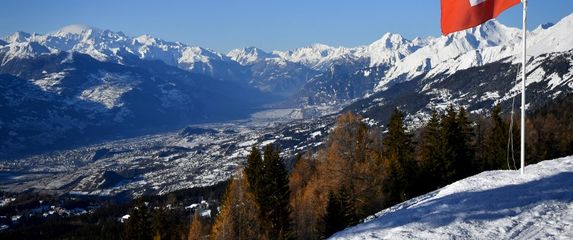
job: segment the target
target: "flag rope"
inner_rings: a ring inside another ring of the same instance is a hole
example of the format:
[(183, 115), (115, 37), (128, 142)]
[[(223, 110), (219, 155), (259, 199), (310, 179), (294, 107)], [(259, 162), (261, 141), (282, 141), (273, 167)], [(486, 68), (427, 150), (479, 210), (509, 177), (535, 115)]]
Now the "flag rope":
[[(508, 142), (506, 152), (506, 160), (508, 168), (508, 170), (516, 170), (518, 169), (516, 165), (515, 159), (514, 144), (514, 135), (513, 130), (514, 126), (515, 108), (515, 100), (518, 94), (516, 94), (512, 96), (511, 112), (509, 129), (508, 138)], [(521, 65), (518, 65), (516, 72), (516, 75), (514, 79), (513, 85), (518, 86), (519, 84), (520, 75), (519, 74), (521, 70)], [(513, 164), (513, 168), (511, 168), (510, 163), (510, 155)]]

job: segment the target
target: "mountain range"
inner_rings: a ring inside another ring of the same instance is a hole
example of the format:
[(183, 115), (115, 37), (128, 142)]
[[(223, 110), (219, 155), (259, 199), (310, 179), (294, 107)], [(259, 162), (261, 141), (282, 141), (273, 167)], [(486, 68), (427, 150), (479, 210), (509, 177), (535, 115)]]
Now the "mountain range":
[[(65, 146), (129, 132), (155, 131), (200, 122), (210, 122), (244, 118), (264, 106), (274, 108), (281, 107), (310, 109), (336, 105), (363, 114), (369, 121), (383, 125), (389, 109), (398, 106), (406, 111), (411, 122), (421, 122), (431, 110), (452, 103), (464, 106), (474, 113), (482, 113), (495, 104), (501, 104), (508, 108), (520, 90), (516, 87), (521, 49), (521, 31), (492, 20), (481, 26), (446, 36), (408, 39), (398, 34), (387, 33), (371, 44), (352, 48), (330, 46), (319, 44), (287, 51), (266, 52), (255, 47), (235, 49), (225, 55), (206, 48), (162, 40), (146, 35), (131, 37), (123, 33), (76, 25), (67, 26), (55, 32), (44, 34), (17, 32), (0, 40), (0, 117), (1, 152), (8, 156), (36, 150), (49, 149), (57, 145)], [(573, 40), (570, 36), (573, 26), (573, 13), (555, 24), (545, 24), (528, 33), (529, 85), (532, 92), (528, 99), (538, 99), (530, 108), (572, 91)]]

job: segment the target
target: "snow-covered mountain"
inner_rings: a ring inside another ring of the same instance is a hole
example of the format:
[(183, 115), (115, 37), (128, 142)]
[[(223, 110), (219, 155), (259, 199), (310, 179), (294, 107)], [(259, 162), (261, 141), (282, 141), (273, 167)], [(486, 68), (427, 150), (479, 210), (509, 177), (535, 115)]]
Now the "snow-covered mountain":
[(388, 66), (396, 65), (395, 64), (411, 54), (415, 52), (420, 48), (428, 44), (426, 40), (416, 39), (413, 41), (406, 39), (399, 34), (395, 34), (387, 33), (380, 39), (365, 47), (363, 51), (365, 51), (367, 56), (370, 58), (370, 67), (383, 65)]
[(234, 49), (226, 55), (246, 68), (245, 73), (247, 72), (248, 84), (257, 88), (263, 91), (285, 96), (289, 96), (300, 89), (310, 78), (320, 72), (300, 63), (296, 62), (290, 61), (274, 53), (269, 53), (254, 47), (248, 47), (250, 48)]
[[(457, 71), (498, 61), (510, 57), (515, 64), (521, 61), (519, 57), (522, 51), (522, 38), (520, 29), (504, 26), (494, 19), (484, 24), (474, 28), (428, 40), (427, 44), (394, 65), (377, 84), (376, 90), (381, 90), (387, 88), (389, 83), (412, 79), (423, 74), (428, 77), (432, 77), (442, 74), (452, 74)], [(528, 56), (533, 57), (547, 53), (567, 51), (573, 49), (573, 42), (569, 36), (573, 28), (573, 13), (560, 21), (556, 24), (549, 27), (540, 27), (528, 33)]]
[[(123, 64), (129, 64), (128, 59), (134, 56), (143, 60), (160, 60), (167, 64), (193, 72), (205, 74), (220, 79), (230, 81), (237, 81), (243, 79), (240, 75), (241, 70), (238, 63), (221, 54), (206, 48), (186, 45), (178, 42), (170, 42), (144, 35), (134, 38), (127, 36), (121, 32), (116, 32), (78, 25), (71, 25), (54, 32), (43, 35), (18, 32), (5, 38), (9, 45), (23, 46), (38, 45), (53, 51), (77, 52), (86, 54), (100, 61), (108, 61)], [(14, 58), (23, 58), (29, 55), (24, 52), (17, 52), (23, 47), (13, 50), (1, 60), (3, 64)]]
[[(329, 68), (322, 74), (311, 78), (293, 98), (292, 102), (307, 104), (311, 103), (315, 104), (348, 103), (370, 95), (377, 92), (382, 92), (389, 89), (394, 84), (421, 78), (434, 78), (451, 76), (459, 71), (508, 59), (510, 63), (517, 64), (521, 63), (520, 55), (522, 50), (521, 41), (521, 30), (505, 26), (496, 21), (492, 20), (480, 26), (446, 36), (434, 38), (418, 38), (411, 41), (394, 34), (387, 34), (381, 39), (366, 47), (359, 48), (345, 52), (352, 56), (341, 54), (338, 59), (354, 59), (354, 69), (345, 71), (338, 71), (343, 75), (333, 75)], [(536, 57), (547, 53), (564, 52), (573, 49), (573, 44), (569, 36), (573, 28), (573, 14), (566, 17), (556, 24), (546, 24), (528, 33), (528, 57)], [(358, 83), (362, 86), (374, 86), (371, 88), (355, 88)], [(350, 65), (347, 61), (346, 66)]]
[(365, 67), (383, 65), (392, 65), (426, 44), (426, 40), (417, 39), (414, 41), (407, 40), (398, 34), (386, 33), (382, 37), (371, 44), (352, 48), (340, 47), (334, 47), (322, 44), (314, 44), (309, 46), (287, 51), (273, 51), (269, 53), (253, 47), (242, 49), (236, 49), (229, 52), (227, 56), (243, 65), (249, 65), (266, 59), (277, 58), (287, 61), (301, 64), (318, 71), (327, 71), (332, 67), (336, 65), (343, 65), (354, 62), (361, 61), (366, 63)]
[(433, 192), (418, 197), (384, 210), (369, 218), (363, 223), (335, 234), (329, 239), (569, 239), (573, 238), (573, 187), (573, 157), (550, 160), (526, 167), (524, 176), (517, 171), (502, 170), (485, 172), (456, 182)]
[[(369, 45), (354, 48), (332, 47), (321, 45), (315, 45), (290, 51), (273, 53), (294, 62), (298, 62), (314, 69), (321, 70), (321, 74), (314, 76), (291, 98), (290, 102), (306, 105), (311, 104), (335, 104), (352, 102), (373, 93), (386, 90), (394, 84), (422, 77), (431, 78), (451, 75), (458, 71), (481, 66), (506, 59), (515, 64), (520, 64), (521, 44), (521, 30), (516, 28), (508, 27), (493, 20), (480, 26), (446, 36), (422, 38), (408, 40), (397, 34), (386, 34), (380, 39)], [(528, 56), (533, 57), (548, 53), (563, 52), (573, 49), (573, 44), (569, 36), (573, 28), (573, 14), (566, 17), (556, 24), (546, 24), (528, 33)], [(346, 69), (338, 74), (332, 74), (333, 69)]]
[(247, 48), (231, 50), (227, 55), (228, 57), (242, 65), (249, 65), (261, 62), (271, 58), (280, 58), (276, 54), (268, 53), (258, 48), (254, 47), (247, 47)]
[[(396, 106), (406, 113), (409, 126), (414, 127), (419, 126), (427, 120), (432, 110), (443, 111), (448, 105), (463, 106), (474, 114), (483, 114), (491, 111), (494, 105), (500, 104), (505, 111), (511, 109), (514, 98), (515, 100), (514, 108), (519, 110), (521, 89), (518, 77), (520, 65), (513, 62), (511, 57), (494, 62), (458, 71), (452, 74), (441, 74), (434, 76), (427, 74), (421, 75), (410, 80), (395, 83), (382, 90), (373, 93), (349, 105), (344, 111), (352, 111), (384, 124)], [(559, 98), (573, 93), (573, 49), (566, 52), (544, 54), (530, 59), (530, 63), (528, 68), (527, 95), (528, 110), (538, 109), (549, 102)]]
[(338, 65), (358, 60), (363, 56), (360, 48), (333, 47), (322, 44), (313, 44), (313, 45), (288, 51), (274, 51), (273, 53), (289, 61), (304, 64), (304, 65), (317, 70), (323, 71), (327, 70), (334, 65)]
[[(0, 51), (5, 52), (0, 64), (4, 64), (14, 58), (27, 58), (60, 51), (85, 53), (101, 61), (108, 61), (128, 65), (133, 57), (145, 60), (158, 60), (185, 70), (208, 75), (217, 79), (242, 82), (264, 91), (292, 97), (289, 102), (305, 102), (304, 98), (313, 93), (318, 81), (323, 89), (338, 102), (355, 100), (367, 94), (383, 90), (398, 82), (410, 80), (422, 75), (432, 77), (442, 74), (452, 74), (457, 71), (494, 62), (508, 58), (517, 63), (521, 48), (521, 34), (520, 29), (505, 26), (494, 19), (478, 27), (446, 36), (421, 38), (409, 40), (398, 34), (388, 33), (370, 44), (356, 47), (335, 47), (319, 44), (287, 51), (275, 51), (267, 52), (255, 47), (233, 50), (225, 55), (206, 48), (161, 40), (148, 35), (130, 37), (120, 32), (116, 32), (78, 25), (71, 25), (54, 32), (42, 35), (17, 32), (5, 38), (5, 42), (0, 44)], [(568, 51), (573, 48), (573, 43), (569, 35), (573, 25), (573, 14), (554, 24), (547, 24), (529, 32), (529, 56), (538, 56), (545, 53)], [(346, 85), (339, 80), (347, 78), (335, 77), (325, 78), (325, 73), (341, 67), (357, 74), (369, 68), (376, 68), (378, 72), (377, 77), (366, 76), (359, 81), (375, 86), (363, 91), (346, 92), (338, 86)], [(335, 95), (354, 97), (350, 100), (346, 97), (336, 99)], [(327, 104), (333, 101), (325, 99), (326, 103), (318, 101), (317, 104)]]

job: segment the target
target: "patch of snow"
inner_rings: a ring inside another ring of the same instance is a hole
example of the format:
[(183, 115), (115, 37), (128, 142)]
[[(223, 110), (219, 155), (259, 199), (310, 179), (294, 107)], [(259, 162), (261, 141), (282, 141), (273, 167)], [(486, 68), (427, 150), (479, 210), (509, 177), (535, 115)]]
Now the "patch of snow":
[(496, 92), (486, 92), (482, 95), (480, 99), (481, 101), (490, 100), (495, 100), (499, 98), (500, 96), (498, 91), (494, 91)]
[(312, 138), (315, 138), (321, 136), (322, 136), (322, 132), (321, 131), (317, 131), (310, 134), (311, 139)]
[(124, 93), (131, 91), (138, 82), (133, 79), (132, 80), (132, 76), (108, 73), (101, 73), (101, 75), (96, 75), (90, 76), (97, 84), (92, 87), (86, 89), (82, 91), (79, 97), (80, 99), (100, 103), (106, 108), (109, 109), (122, 106), (121, 98)]
[(44, 74), (43, 78), (37, 80), (33, 80), (33, 83), (41, 88), (42, 90), (51, 92), (60, 93), (62, 89), (58, 85), (60, 84), (61, 80), (67, 76), (67, 72), (61, 72), (49, 73), (45, 72), (47, 73), (42, 73)]

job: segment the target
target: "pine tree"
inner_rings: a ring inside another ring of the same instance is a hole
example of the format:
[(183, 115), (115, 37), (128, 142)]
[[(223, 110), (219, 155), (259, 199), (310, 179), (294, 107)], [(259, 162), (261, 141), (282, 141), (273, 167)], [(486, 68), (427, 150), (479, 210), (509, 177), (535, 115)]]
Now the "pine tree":
[(262, 188), (261, 184), (266, 184), (261, 180), (263, 173), (263, 167), (264, 167), (261, 154), (257, 147), (253, 146), (250, 153), (247, 158), (247, 164), (245, 168), (246, 177), (249, 183), (249, 190), (254, 194), (258, 201), (264, 201), (262, 194), (259, 192)]
[(143, 240), (147, 240), (152, 238), (152, 233), (150, 227), (150, 219), (148, 209), (143, 199), (138, 199), (134, 208), (129, 213), (130, 217), (126, 223), (124, 235), (124, 239)]
[(290, 211), (289, 206), (289, 202), (290, 192), (288, 178), (288, 173), (280, 157), (280, 150), (276, 145), (270, 144), (264, 147), (264, 152), (263, 171), (261, 181), (265, 184), (260, 186), (260, 195), (257, 199), (260, 206), (263, 219), (270, 223), (270, 233), (269, 237), (272, 239), (287, 239), (289, 236), (290, 225), (289, 218)]
[(420, 162), (420, 183), (421, 185), (418, 193), (421, 193), (433, 190), (437, 187), (445, 185), (445, 180), (443, 174), (446, 170), (445, 168), (444, 145), (441, 126), (440, 122), (441, 122), (440, 116), (437, 111), (433, 110), (429, 121), (422, 130), (420, 143), (419, 144), (420, 150), (419, 154)]
[(323, 219), (324, 223), (325, 229), (322, 235), (323, 238), (325, 239), (337, 232), (344, 229), (347, 225), (345, 219), (343, 207), (342, 202), (339, 198), (337, 194), (330, 192), (328, 198), (326, 213)]
[(474, 140), (475, 136), (473, 127), (467, 112), (465, 108), (461, 107), (460, 106), (456, 121), (458, 126), (459, 132), (457, 144), (457, 152), (458, 158), (455, 162), (456, 164), (456, 168), (458, 173), (457, 178), (461, 179), (471, 175), (471, 174), (476, 172), (472, 167), (475, 163), (475, 155)]
[(507, 158), (507, 151), (508, 127), (501, 117), (501, 107), (498, 105), (494, 107), (490, 118), (491, 126), (487, 133), (485, 141), (485, 146), (484, 163), (486, 170), (499, 169), (508, 169)]
[(459, 147), (459, 136), (461, 129), (458, 123), (457, 118), (457, 113), (453, 105), (450, 105), (442, 119), (441, 124), (442, 133), (444, 148), (443, 152), (445, 169), (444, 176), (445, 182), (451, 182), (455, 180), (459, 174), (458, 166), (457, 162), (460, 157), (458, 149)]
[(383, 141), (383, 157), (385, 162), (386, 174), (386, 180), (384, 185), (386, 194), (386, 198), (387, 205), (391, 205), (409, 198), (413, 188), (410, 178), (415, 175), (414, 169), (413, 150), (411, 135), (407, 133), (404, 124), (404, 116), (402, 112), (396, 108), (390, 119), (388, 126), (388, 132)]

